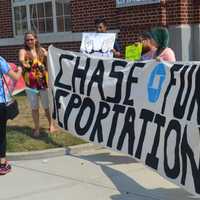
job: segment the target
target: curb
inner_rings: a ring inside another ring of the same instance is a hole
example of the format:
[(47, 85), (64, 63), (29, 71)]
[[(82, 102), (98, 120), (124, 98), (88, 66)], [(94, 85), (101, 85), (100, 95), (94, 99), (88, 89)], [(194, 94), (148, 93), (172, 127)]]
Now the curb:
[(96, 150), (104, 148), (101, 146), (96, 145), (89, 143), (86, 144), (83, 144), (79, 145), (71, 146), (64, 148), (58, 148), (50, 149), (39, 151), (20, 152), (11, 153), (7, 153), (6, 158), (7, 156), (7, 159), (12, 161), (27, 160), (32, 160), (41, 159), (50, 158), (67, 155), (77, 154), (81, 152), (88, 151)]
[(82, 144), (68, 147), (64, 150), (66, 150), (65, 155), (69, 155), (78, 154), (81, 152), (83, 152), (97, 150), (105, 148), (102, 146), (90, 143), (85, 143), (87, 144)]

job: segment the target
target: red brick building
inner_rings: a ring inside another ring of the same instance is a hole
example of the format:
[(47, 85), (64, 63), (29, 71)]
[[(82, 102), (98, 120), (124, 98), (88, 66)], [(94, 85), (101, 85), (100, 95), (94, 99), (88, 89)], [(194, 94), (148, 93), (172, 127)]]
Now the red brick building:
[(11, 62), (17, 62), (18, 49), (23, 45), (23, 33), (31, 29), (39, 31), (40, 42), (47, 48), (49, 44), (53, 44), (57, 47), (70, 50), (78, 51), (80, 44), (82, 32), (90, 31), (94, 31), (94, 19), (102, 15), (108, 22), (110, 31), (117, 32), (119, 41), (123, 48), (129, 43), (134, 42), (140, 33), (152, 27), (162, 25), (167, 26), (170, 32), (171, 40), (170, 45), (175, 51), (178, 60), (200, 60), (200, 0), (0, 0), (0, 55), (4, 57)]

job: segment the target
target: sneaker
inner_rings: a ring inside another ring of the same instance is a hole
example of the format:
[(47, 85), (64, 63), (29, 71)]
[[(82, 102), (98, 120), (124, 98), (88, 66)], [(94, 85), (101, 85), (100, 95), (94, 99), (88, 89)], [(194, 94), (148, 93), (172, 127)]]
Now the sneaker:
[(0, 164), (0, 175), (4, 175), (10, 172), (11, 170), (11, 166), (12, 165), (8, 164), (7, 160), (5, 164)]

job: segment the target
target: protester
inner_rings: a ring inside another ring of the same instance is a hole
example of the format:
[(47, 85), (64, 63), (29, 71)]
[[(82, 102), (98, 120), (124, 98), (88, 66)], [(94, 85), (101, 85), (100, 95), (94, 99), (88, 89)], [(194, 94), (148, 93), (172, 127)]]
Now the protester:
[(155, 58), (157, 49), (155, 45), (153, 45), (151, 39), (152, 39), (150, 35), (151, 34), (145, 33), (141, 35), (139, 39), (139, 40), (142, 44), (142, 51), (141, 60), (145, 61), (146, 60), (150, 60)]
[[(99, 18), (95, 20), (96, 31), (99, 33), (105, 33), (107, 32), (107, 28), (108, 28), (106, 20), (103, 18)], [(112, 50), (114, 57), (120, 58), (122, 56), (121, 51), (121, 49), (117, 41), (115, 41), (113, 50)]]
[(6, 108), (5, 103), (9, 101), (10, 100), (9, 96), (6, 95), (5, 88), (5, 84), (3, 81), (3, 74), (7, 74), (10, 77), (15, 80), (17, 80), (20, 78), (22, 71), (22, 70), (19, 66), (16, 72), (11, 69), (6, 61), (1, 57), (0, 58), (0, 175), (4, 175), (11, 171), (11, 165), (9, 164), (8, 163), (6, 159), (6, 129), (7, 121), (6, 112)]
[[(168, 28), (161, 27), (157, 27), (152, 29), (148, 32), (145, 34), (148, 35), (149, 38), (147, 39), (148, 43), (147, 46), (149, 46), (151, 52), (147, 52), (149, 55), (158, 60), (160, 60), (172, 62), (176, 61), (175, 55), (173, 50), (172, 49), (168, 47), (169, 41), (169, 33), (167, 29)], [(147, 57), (142, 58), (145, 59), (147, 59)], [(156, 51), (154, 55), (154, 53), (155, 49)]]
[(33, 121), (34, 123), (33, 136), (37, 137), (40, 135), (39, 114), (39, 97), (40, 97), (42, 105), (45, 111), (45, 114), (48, 120), (49, 124), (49, 130), (50, 132), (54, 132), (56, 130), (52, 121), (49, 110), (48, 89), (48, 75), (47, 68), (46, 64), (47, 52), (45, 49), (40, 46), (37, 35), (33, 32), (26, 32), (24, 38), (24, 48), (19, 50), (19, 60), (21, 64), (23, 67), (23, 74), (25, 82), (25, 83), (27, 87), (26, 93), (31, 106)]

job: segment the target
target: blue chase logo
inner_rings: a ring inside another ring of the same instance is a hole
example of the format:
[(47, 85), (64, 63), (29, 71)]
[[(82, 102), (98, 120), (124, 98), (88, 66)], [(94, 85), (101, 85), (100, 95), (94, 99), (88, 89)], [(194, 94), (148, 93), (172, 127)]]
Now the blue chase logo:
[(154, 103), (156, 103), (158, 100), (160, 96), (161, 90), (162, 92), (162, 87), (166, 77), (165, 65), (163, 63), (159, 63), (159, 64), (155, 66), (155, 67), (151, 73), (148, 82), (148, 87), (147, 85), (148, 91), (148, 98), (149, 102)]

